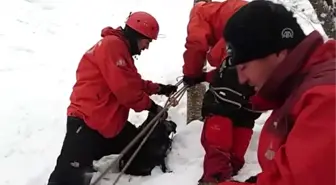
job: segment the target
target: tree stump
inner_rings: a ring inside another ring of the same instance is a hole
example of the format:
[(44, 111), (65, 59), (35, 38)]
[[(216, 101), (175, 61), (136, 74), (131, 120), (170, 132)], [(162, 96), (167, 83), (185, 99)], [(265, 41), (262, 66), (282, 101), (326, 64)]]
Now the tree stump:
[(205, 85), (201, 84), (199, 84), (192, 87), (187, 90), (187, 124), (194, 120), (200, 120), (202, 119), (201, 112), (202, 105), (204, 94), (206, 90), (206, 89)]

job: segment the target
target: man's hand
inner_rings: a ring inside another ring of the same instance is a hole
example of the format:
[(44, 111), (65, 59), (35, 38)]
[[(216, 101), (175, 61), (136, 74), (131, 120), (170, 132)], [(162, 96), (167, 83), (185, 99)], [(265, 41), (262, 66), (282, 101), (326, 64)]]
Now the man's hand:
[(157, 94), (160, 95), (164, 95), (168, 97), (173, 93), (175, 93), (177, 90), (177, 86), (173, 85), (169, 85), (157, 84), (159, 85), (159, 89)]

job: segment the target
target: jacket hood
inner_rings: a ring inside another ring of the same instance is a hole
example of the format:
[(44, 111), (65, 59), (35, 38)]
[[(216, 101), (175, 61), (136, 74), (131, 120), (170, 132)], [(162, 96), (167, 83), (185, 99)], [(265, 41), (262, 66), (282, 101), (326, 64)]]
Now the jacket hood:
[(132, 56), (135, 55), (140, 55), (141, 52), (139, 48), (138, 47), (138, 39), (142, 38), (144, 36), (142, 36), (138, 33), (132, 29), (127, 26), (126, 25), (124, 29), (120, 27), (119, 27), (115, 29), (111, 27), (106, 27), (102, 29), (101, 33), (101, 37), (104, 37), (113, 35), (118, 37), (124, 41), (125, 41), (127, 45)]
[(122, 29), (121, 27), (115, 28), (117, 29), (110, 27), (106, 27), (102, 29), (101, 33), (101, 37), (103, 37), (104, 39), (104, 37), (113, 35), (124, 39), (123, 32), (122, 33)]

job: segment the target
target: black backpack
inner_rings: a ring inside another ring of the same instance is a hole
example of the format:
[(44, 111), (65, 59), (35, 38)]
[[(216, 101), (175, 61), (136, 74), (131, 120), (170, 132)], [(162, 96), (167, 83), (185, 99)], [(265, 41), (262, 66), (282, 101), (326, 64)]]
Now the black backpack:
[[(165, 159), (167, 155), (171, 150), (172, 138), (173, 133), (176, 133), (176, 124), (172, 121), (164, 120), (157, 124), (157, 125), (145, 143), (139, 151), (136, 156), (125, 171), (125, 174), (140, 176), (144, 176), (151, 175), (152, 169), (156, 166), (160, 166), (163, 173), (167, 172), (167, 168), (165, 163)], [(143, 140), (143, 138), (148, 134), (145, 134), (124, 156), (120, 161), (119, 168), (121, 171), (129, 159)], [(155, 115), (149, 113), (147, 118), (142, 125), (138, 128), (139, 132), (153, 119)], [(148, 133), (150, 129), (149, 128)]]
[(209, 88), (204, 95), (202, 106), (202, 117), (205, 118), (214, 115), (218, 115), (230, 118), (233, 122), (234, 126), (240, 127), (253, 128), (256, 119), (260, 117), (261, 113), (252, 111), (248, 111), (246, 108), (252, 109), (252, 104), (250, 104), (249, 99), (251, 96), (255, 94), (254, 88), (246, 84), (241, 84), (239, 83), (237, 70), (234, 68), (225, 68), (225, 61), (220, 68), (216, 69), (215, 74), (209, 86)]

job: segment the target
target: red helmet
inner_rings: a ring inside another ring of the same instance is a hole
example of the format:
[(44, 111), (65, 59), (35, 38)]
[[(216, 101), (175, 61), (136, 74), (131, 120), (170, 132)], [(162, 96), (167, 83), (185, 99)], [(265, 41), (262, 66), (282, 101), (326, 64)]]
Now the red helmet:
[(151, 39), (152, 39), (156, 40), (158, 36), (159, 30), (159, 25), (155, 18), (151, 15), (149, 13), (143, 12), (135, 12), (131, 14), (130, 15), (126, 21), (126, 25), (143, 35)]

